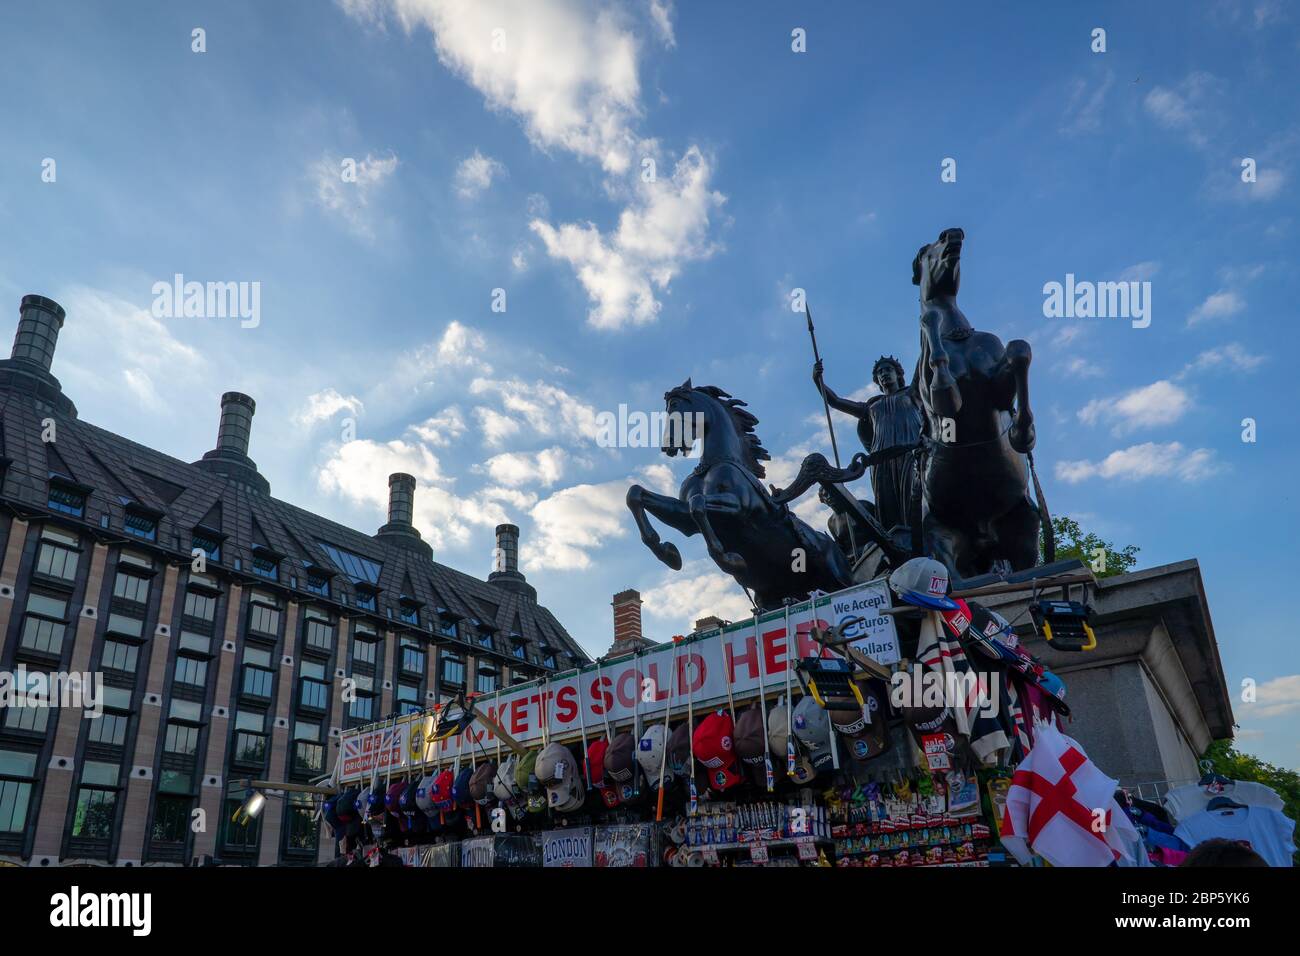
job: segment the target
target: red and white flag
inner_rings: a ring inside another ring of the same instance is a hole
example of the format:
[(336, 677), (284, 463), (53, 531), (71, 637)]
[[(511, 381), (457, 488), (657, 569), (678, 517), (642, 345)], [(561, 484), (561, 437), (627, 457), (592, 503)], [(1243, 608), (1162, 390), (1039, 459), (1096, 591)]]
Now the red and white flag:
[(1093, 765), (1077, 742), (1063, 734), (1054, 724), (1037, 724), (1034, 747), (1015, 771), (1007, 797), (1001, 830), (1001, 842), (1023, 864), (1030, 863), (1030, 849), (1054, 866), (1106, 866), (1126, 856), (1125, 848), (1139, 838), (1131, 821), (1114, 800), (1118, 782)]

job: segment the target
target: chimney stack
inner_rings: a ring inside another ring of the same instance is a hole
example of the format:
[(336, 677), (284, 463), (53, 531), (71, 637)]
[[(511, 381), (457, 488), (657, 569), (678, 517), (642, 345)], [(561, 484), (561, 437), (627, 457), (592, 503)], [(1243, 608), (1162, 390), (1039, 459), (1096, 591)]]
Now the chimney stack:
[(413, 522), (413, 503), (416, 481), (413, 476), (403, 473), (390, 474), (388, 481), (389, 492), (388, 521), (390, 525), (404, 525), (411, 526)]
[(719, 629), (729, 623), (714, 615), (709, 615), (695, 621), (693, 633), (699, 633), (710, 630)]
[(389, 489), (388, 522), (377, 531), (376, 537), (394, 545), (415, 551), (432, 560), (432, 548), (421, 536), (413, 523), (414, 497), (417, 482), (414, 476), (404, 473), (392, 473), (388, 480)]
[(518, 569), (518, 555), (520, 531), (519, 527), (513, 524), (500, 524), (495, 528), (496, 546), (493, 565), (494, 569), (488, 576), (489, 582), (513, 591), (529, 595), (535, 600), (536, 596), (535, 588), (526, 583), (525, 577)]
[(11, 354), (11, 359), (32, 364), (44, 372), (50, 372), (59, 333), (66, 315), (65, 310), (57, 302), (40, 295), (30, 294), (23, 297), (20, 306), (20, 317)]
[(263, 494), (270, 495), (269, 482), (258, 472), (256, 464), (248, 455), (252, 420), (256, 407), (254, 400), (245, 394), (231, 391), (222, 395), (220, 417), (216, 447), (205, 453), (200, 461), (193, 463), (211, 472), (242, 483)]
[(231, 391), (223, 394), (221, 400), (221, 414), (218, 433), (217, 450), (247, 457), (251, 433), (251, 423), (256, 407), (254, 400), (245, 394)]
[(630, 589), (615, 594), (612, 601), (614, 628), (614, 641), (609, 652), (609, 656), (617, 656), (630, 653), (650, 644), (642, 635), (641, 607), (642, 601), (638, 591)]

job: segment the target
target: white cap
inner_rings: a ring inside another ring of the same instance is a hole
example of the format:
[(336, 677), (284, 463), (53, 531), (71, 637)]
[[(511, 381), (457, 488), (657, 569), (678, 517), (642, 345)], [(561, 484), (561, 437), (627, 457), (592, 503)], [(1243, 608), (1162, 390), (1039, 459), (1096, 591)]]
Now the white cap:
[(636, 758), (652, 789), (657, 789), (662, 765), (664, 785), (668, 785), (675, 778), (672, 769), (664, 763), (667, 735), (662, 724), (656, 723), (647, 728), (639, 740), (637, 746)]

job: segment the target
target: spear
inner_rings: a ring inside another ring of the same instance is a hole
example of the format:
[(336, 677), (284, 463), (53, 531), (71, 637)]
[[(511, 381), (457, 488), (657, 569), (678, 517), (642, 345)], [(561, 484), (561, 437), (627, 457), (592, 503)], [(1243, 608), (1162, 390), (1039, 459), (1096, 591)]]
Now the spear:
[[(824, 380), (819, 382), (819, 388), (823, 401), (826, 418), (835, 461), (837, 471), (841, 468), (840, 458), (828, 402)], [(815, 362), (820, 363), (820, 357), (815, 335), (815, 330), (808, 305), (805, 299), (805, 311)], [(857, 551), (855, 538), (851, 519), (846, 516), (851, 550), (856, 557)]]

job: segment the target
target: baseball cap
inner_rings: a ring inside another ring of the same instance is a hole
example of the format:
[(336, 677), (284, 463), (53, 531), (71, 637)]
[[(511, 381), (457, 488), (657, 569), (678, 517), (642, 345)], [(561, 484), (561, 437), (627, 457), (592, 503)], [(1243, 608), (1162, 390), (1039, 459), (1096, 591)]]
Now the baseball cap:
[(733, 746), (734, 727), (730, 715), (724, 710), (718, 710), (705, 717), (695, 731), (693, 738), (695, 757), (707, 769), (710, 788), (720, 793), (742, 781)]
[(432, 788), (435, 775), (431, 772), (427, 772), (419, 781), (416, 788), (416, 802), (417, 808), (427, 815), (431, 816), (437, 813), (432, 800)]
[(451, 770), (447, 769), (437, 773), (434, 777), (430, 789), (430, 796), (435, 808), (440, 811), (448, 811), (454, 808), (455, 802), (452, 795), (452, 790), (454, 783), (454, 776)]
[(581, 786), (577, 762), (568, 748), (558, 743), (552, 743), (543, 748), (536, 761), (536, 775), (539, 782), (545, 789), (547, 806), (557, 809), (567, 806), (574, 800), (575, 793)]
[(951, 707), (909, 707), (903, 709), (903, 716), (916, 742), (920, 745), (923, 737), (940, 734), (947, 738), (949, 752), (953, 750), (957, 736), (957, 725)]
[(535, 749), (530, 749), (519, 760), (515, 768), (514, 779), (517, 791), (523, 795), (537, 790), (539, 786), (536, 774), (536, 764), (539, 751)]
[(471, 800), (484, 806), (492, 800), (492, 786), (497, 767), (496, 761), (488, 761), (478, 765), (471, 777), (469, 783), (469, 793)]
[(515, 783), (515, 774), (518, 758), (513, 752), (507, 759), (504, 764), (500, 765), (493, 779), (493, 793), (500, 802), (508, 803), (514, 799), (517, 793)]
[[(755, 704), (744, 711), (736, 721), (734, 745), (735, 752), (743, 771), (755, 785), (766, 790), (767, 776), (764, 742), (764, 726), (767, 716), (760, 704)], [(770, 761), (774, 775), (774, 783), (785, 777), (785, 759)]]
[(832, 743), (829, 714), (809, 695), (804, 695), (795, 706), (792, 718), (793, 728), (797, 740), (802, 744), (815, 771), (819, 772), (830, 767), (834, 761), (830, 749)]
[(666, 758), (668, 734), (662, 724), (656, 723), (649, 726), (638, 742), (636, 758), (652, 790), (658, 788), (662, 766), (664, 787), (670, 786), (674, 779), (674, 773)]
[(674, 777), (686, 777), (691, 773), (690, 762), (691, 727), (687, 721), (682, 721), (671, 733), (666, 744), (668, 753), (668, 767)]
[(943, 564), (931, 558), (917, 557), (905, 562), (889, 576), (890, 588), (906, 603), (926, 608), (942, 610), (954, 610), (959, 606), (948, 597), (949, 573)]
[(846, 740), (846, 744), (851, 760), (867, 761), (889, 750), (887, 696), (884, 683), (875, 680), (862, 683), (861, 690), (864, 700), (863, 714), (832, 710), (828, 712), (832, 725)]
[(471, 801), (469, 786), (474, 771), (472, 767), (466, 766), (456, 775), (452, 788), (452, 794), (454, 802), (459, 805), (468, 805)]
[(619, 801), (617, 790), (607, 784), (604, 761), (609, 748), (609, 741), (600, 736), (588, 746), (588, 774), (592, 787), (598, 791), (604, 804), (608, 808), (612, 808), (618, 805)]
[(632, 733), (624, 732), (616, 736), (607, 749), (604, 760), (606, 785), (616, 789), (620, 803), (627, 803), (639, 794), (639, 789), (636, 774), (638, 767), (636, 758), (637, 740)]

